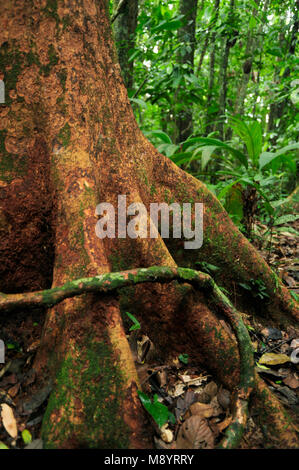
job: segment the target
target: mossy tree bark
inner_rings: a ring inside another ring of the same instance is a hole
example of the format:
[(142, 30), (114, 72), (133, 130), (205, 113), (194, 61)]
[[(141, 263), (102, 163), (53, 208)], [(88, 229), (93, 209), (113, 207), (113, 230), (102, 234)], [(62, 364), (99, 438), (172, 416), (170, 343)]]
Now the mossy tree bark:
[[(196, 21), (198, 0), (181, 0), (179, 3), (179, 14), (183, 16), (182, 21), (183, 23), (181, 27), (178, 31), (178, 36), (179, 46), (177, 52), (177, 63), (181, 68), (180, 72), (181, 74), (194, 72), (194, 61)], [(179, 86), (176, 92), (175, 108), (176, 110), (175, 121), (175, 140), (177, 143), (182, 142), (188, 138), (193, 133), (193, 114), (192, 110), (193, 106), (192, 97), (183, 96), (185, 103), (182, 103), (182, 95)], [(189, 66), (187, 70), (184, 69), (185, 66)]]
[[(135, 45), (135, 33), (137, 25), (138, 9), (138, 0), (126, 0), (122, 3), (118, 0), (114, 0), (115, 12), (116, 17), (114, 23), (114, 32), (119, 61), (121, 68), (123, 79), (128, 90), (133, 88), (133, 71), (134, 61), (129, 61), (130, 55)], [(117, 12), (119, 7), (119, 13)]]
[[(8, 0), (2, 7), (0, 35), (0, 74), (6, 85), (6, 104), (0, 106), (0, 164), (1, 284), (0, 291), (8, 293), (38, 290), (61, 285), (70, 280), (126, 269), (152, 266), (193, 267), (205, 260), (219, 267), (216, 281), (232, 292), (231, 299), (239, 309), (258, 315), (261, 320), (285, 326), (293, 325), (298, 318), (298, 311), (289, 293), (255, 250), (236, 228), (218, 201), (203, 184), (177, 167), (168, 159), (159, 154), (138, 129), (121, 76), (111, 33), (107, 1), (101, 0), (36, 0), (20, 4), (17, 0)], [(42, 433), (46, 447), (65, 447), (144, 448), (152, 445), (149, 428), (137, 396), (138, 378), (122, 322), (120, 306), (130, 308), (154, 342), (162, 360), (179, 352), (189, 353), (191, 358), (205, 363), (225, 386), (234, 388), (239, 381), (239, 356), (235, 338), (223, 324), (222, 312), (210, 302), (204, 291), (194, 291), (191, 285), (172, 282), (167, 285), (159, 283), (139, 285), (129, 291), (122, 290), (118, 298), (112, 294), (98, 295), (94, 292), (67, 299), (48, 311), (40, 350), (34, 365), (41, 377), (53, 377), (54, 387), (43, 422)], [(200, 250), (183, 250), (183, 240), (143, 239), (98, 239), (95, 233), (97, 204), (106, 201), (117, 207), (117, 195), (127, 195), (127, 204), (142, 201), (148, 210), (151, 202), (204, 202), (204, 244)], [(271, 410), (271, 424), (266, 412), (265, 423), (280, 434), (280, 439), (289, 446), (294, 445), (295, 435), (291, 424), (284, 421), (282, 408), (268, 393), (261, 391), (256, 396), (257, 405)], [(263, 282), (269, 297), (257, 304), (239, 284), (257, 279)]]

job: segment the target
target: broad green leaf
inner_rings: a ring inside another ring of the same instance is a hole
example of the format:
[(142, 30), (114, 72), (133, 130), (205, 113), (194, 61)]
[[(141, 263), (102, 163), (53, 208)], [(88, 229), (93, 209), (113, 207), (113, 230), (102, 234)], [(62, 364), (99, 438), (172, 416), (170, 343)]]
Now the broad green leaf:
[(182, 26), (182, 22), (180, 20), (174, 19), (175, 20), (168, 21), (163, 28), (164, 29), (169, 31), (173, 31), (178, 29)]
[(253, 0), (249, 0), (249, 2), (253, 8), (255, 8), (257, 11), (259, 8), (259, 7), (255, 1)]
[(294, 143), (289, 145), (288, 145), (282, 148), (275, 152), (276, 155), (279, 156), (280, 156), (290, 151), (294, 150), (299, 149), (299, 143)]
[(167, 157), (171, 157), (179, 148), (179, 146), (174, 144), (168, 144), (164, 143), (160, 145), (157, 148), (158, 151), (165, 154)]
[(147, 108), (147, 104), (144, 100), (136, 98), (130, 98), (130, 102), (131, 101), (137, 104), (143, 108), (145, 108), (143, 109)]
[(290, 93), (290, 98), (293, 104), (296, 105), (299, 103), (299, 79), (296, 79), (292, 81), (290, 85), (292, 85), (290, 86), (295, 89)]
[(172, 75), (171, 74), (173, 71), (173, 65), (171, 64), (167, 66), (166, 71), (168, 75)]
[(25, 428), (22, 432), (22, 438), (24, 442), (26, 445), (32, 442), (32, 436), (30, 432), (26, 429)]
[(202, 152), (201, 163), (201, 168), (204, 170), (206, 166), (211, 159), (212, 155), (214, 151), (217, 147), (215, 146), (204, 146), (197, 149), (195, 150), (194, 154), (196, 155), (200, 151)]
[(171, 139), (164, 131), (160, 130), (154, 130), (147, 133), (145, 133), (149, 136), (153, 136), (158, 138), (163, 141), (163, 142), (168, 144), (172, 144), (172, 140)]
[(288, 233), (293, 234), (299, 237), (299, 232), (292, 227), (286, 226), (288, 227), (275, 227), (275, 232), (284, 232)]
[(292, 290), (290, 290), (290, 293), (291, 295), (295, 300), (297, 303), (299, 300), (299, 296)]
[(290, 222), (292, 222), (298, 219), (299, 217), (299, 215), (287, 214), (282, 216), (281, 216), (276, 219), (274, 223), (274, 225), (279, 225), (284, 224)]
[(202, 261), (204, 262), (195, 262), (195, 265), (199, 267), (199, 271), (200, 270), (204, 272), (206, 272), (209, 274), (214, 274), (221, 269), (219, 267), (209, 263)]
[(249, 27), (251, 30), (255, 28), (256, 24), (256, 21), (254, 17), (252, 16), (251, 15), (249, 22)]
[(167, 407), (158, 401), (158, 395), (156, 395), (155, 393), (153, 403), (152, 401), (146, 394), (140, 391), (138, 391), (138, 395), (144, 407), (153, 418), (159, 427), (160, 428), (168, 421), (169, 417), (169, 411)]
[(264, 152), (260, 155), (259, 162), (259, 166), (260, 170), (270, 163), (272, 160), (276, 158), (276, 155), (272, 152)]
[(299, 143), (295, 143), (284, 147), (275, 152), (264, 152), (260, 155), (259, 164), (260, 169), (262, 169), (267, 165), (277, 159), (282, 155), (290, 151), (295, 150), (299, 148)]
[(0, 443), (0, 450), (5, 449), (9, 449), (9, 447), (5, 445), (1, 440)]
[(179, 153), (176, 153), (174, 154), (170, 157), (172, 161), (178, 165), (180, 165), (184, 163), (189, 162), (192, 157), (192, 153), (190, 152), (183, 152)]
[(211, 19), (214, 11), (213, 6), (210, 5), (205, 8), (204, 13), (202, 19), (205, 23), (208, 23)]
[(179, 360), (184, 364), (188, 364), (189, 360), (189, 355), (187, 354), (180, 354), (178, 357)]
[(152, 29), (152, 33), (159, 32), (164, 30), (171, 31), (179, 29), (182, 25), (182, 22), (179, 20), (181, 19), (175, 18), (177, 19), (167, 20), (162, 20), (157, 26)]
[(134, 51), (133, 51), (129, 57), (128, 62), (132, 62), (137, 56), (141, 54), (141, 51), (140, 50), (136, 50)]
[(183, 143), (183, 150), (184, 150), (190, 145), (197, 142), (203, 146), (214, 146), (218, 148), (227, 150), (228, 151), (239, 160), (241, 164), (242, 164), (247, 168), (248, 168), (248, 164), (246, 155), (238, 150), (237, 150), (225, 143), (217, 139), (212, 138), (196, 137), (198, 138), (193, 138), (189, 139)]
[(199, 80), (198, 77), (197, 77), (193, 74), (186, 74), (185, 77), (186, 80), (195, 85), (198, 85), (199, 84)]
[(272, 46), (274, 47), (270, 47), (266, 50), (266, 54), (267, 53), (276, 57), (283, 57), (283, 54), (281, 48), (277, 46)]
[(249, 157), (255, 166), (258, 162), (258, 158), (261, 152), (262, 148), (262, 131), (260, 123), (257, 121), (251, 121), (247, 122), (237, 117), (229, 117), (229, 123), (236, 134), (242, 139), (246, 146)]
[(226, 186), (221, 190), (217, 196), (217, 197), (220, 201), (226, 194), (232, 186), (239, 182), (241, 178), (239, 178), (235, 180)]
[(224, 206), (228, 213), (232, 216), (234, 223), (239, 224), (243, 218), (244, 215), (243, 212), (242, 186), (238, 183), (230, 187), (226, 194), (225, 205), (226, 206)]
[(290, 98), (293, 104), (296, 105), (299, 103), (299, 87), (292, 91), (292, 92), (290, 96)]

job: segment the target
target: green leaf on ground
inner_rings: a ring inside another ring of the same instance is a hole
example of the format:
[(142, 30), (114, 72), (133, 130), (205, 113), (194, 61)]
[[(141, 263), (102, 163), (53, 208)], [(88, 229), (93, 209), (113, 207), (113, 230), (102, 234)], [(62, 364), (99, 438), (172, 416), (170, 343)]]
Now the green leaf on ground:
[(22, 432), (22, 438), (24, 442), (26, 445), (32, 442), (32, 436), (30, 432), (26, 429), (25, 428)]
[(167, 407), (158, 401), (158, 395), (155, 393), (153, 401), (144, 393), (138, 390), (138, 395), (142, 404), (147, 411), (152, 417), (160, 428), (170, 419), (173, 421), (173, 418)]

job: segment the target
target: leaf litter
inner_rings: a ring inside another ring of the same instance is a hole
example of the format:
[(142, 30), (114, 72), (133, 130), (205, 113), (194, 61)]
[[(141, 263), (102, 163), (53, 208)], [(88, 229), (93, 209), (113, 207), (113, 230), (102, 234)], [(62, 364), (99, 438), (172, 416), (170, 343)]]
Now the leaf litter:
[[(147, 394), (153, 404), (156, 393), (156, 400), (169, 409), (168, 420), (160, 428), (152, 418), (155, 447), (162, 449), (202, 449), (215, 447), (232, 420), (231, 409), (231, 393), (217, 384), (216, 380), (210, 372), (191, 362), (183, 351), (174, 361), (164, 364), (159, 363), (155, 346), (148, 335), (140, 335), (140, 331), (131, 331), (128, 338), (135, 360), (143, 392)], [(16, 318), (2, 316), (0, 320), (1, 338), (10, 345), (6, 355), (6, 363), (0, 369), (0, 449), (18, 448), (39, 449), (44, 448), (40, 435), (41, 424), (52, 384), (38, 384), (32, 365), (40, 340), (45, 312), (28, 309)], [(299, 339), (298, 335), (276, 329), (271, 325), (252, 324), (250, 315), (244, 315), (243, 319), (247, 326), (255, 349), (256, 369), (258, 373), (296, 419), (299, 427), (299, 357), (294, 353), (299, 347)], [(299, 256), (296, 236), (291, 232), (286, 230), (272, 235), (270, 252), (267, 244), (259, 248), (262, 255), (278, 274), (285, 286), (299, 296)], [(264, 441), (262, 431), (255, 421), (254, 416), (249, 416), (245, 432), (241, 444), (241, 448), (264, 448)], [(299, 224), (297, 220), (292, 226), (298, 230)]]
[[(156, 354), (151, 354), (147, 357), (144, 346), (139, 350), (143, 361), (137, 359), (137, 370), (141, 378), (142, 388), (145, 393), (152, 397), (154, 393), (158, 395), (160, 402), (164, 404), (175, 417), (175, 423), (167, 422), (161, 428), (154, 426), (155, 433), (154, 440), (157, 449), (197, 449), (214, 448), (222, 438), (225, 431), (232, 421), (231, 400), (231, 392), (218, 385), (210, 371), (203, 370), (201, 366), (186, 360), (184, 352), (171, 362), (160, 365)], [(294, 354), (299, 347), (299, 334), (283, 331), (266, 324), (259, 324), (249, 315), (244, 315), (243, 319), (248, 328), (255, 351), (256, 370), (276, 396), (285, 405), (297, 425), (299, 418), (299, 355)], [(298, 253), (294, 234), (287, 232), (279, 232), (273, 238), (274, 242), (272, 248), (270, 259), (268, 249), (260, 252), (277, 272), (285, 285), (293, 291), (298, 293)], [(253, 416), (249, 415), (244, 435), (241, 444), (241, 448), (264, 448), (265, 444), (262, 430)], [(156, 346), (152, 343), (149, 332), (145, 339), (148, 349), (154, 350)]]

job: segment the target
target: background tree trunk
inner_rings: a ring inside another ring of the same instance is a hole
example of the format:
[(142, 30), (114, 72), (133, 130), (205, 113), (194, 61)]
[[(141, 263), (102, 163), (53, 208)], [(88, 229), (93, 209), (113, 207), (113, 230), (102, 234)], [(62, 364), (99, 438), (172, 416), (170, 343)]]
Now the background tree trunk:
[[(179, 14), (184, 15), (183, 22), (183, 26), (178, 31), (178, 37), (180, 44), (177, 55), (177, 62), (181, 67), (186, 64), (188, 67), (187, 73), (193, 73), (194, 65), (195, 35), (197, 7), (197, 0), (180, 0), (179, 7)], [(176, 104), (179, 108), (175, 117), (176, 133), (175, 142), (181, 142), (187, 139), (193, 133), (192, 114), (192, 104), (188, 103), (188, 108), (183, 104), (181, 102), (180, 95), (179, 92), (177, 96), (178, 100)]]
[[(216, 31), (212, 31), (211, 35), (210, 46), (211, 50), (210, 51), (209, 72), (209, 76), (207, 98), (207, 113), (205, 129), (205, 134), (207, 135), (213, 131), (214, 125), (214, 118), (215, 120), (218, 113), (214, 111), (212, 112), (210, 111), (213, 101), (215, 78), (215, 64), (216, 42)], [(215, 14), (215, 25), (219, 15), (219, 10), (220, 0), (215, 0), (215, 6), (214, 4)]]
[[(235, 292), (238, 308), (280, 325), (291, 325), (298, 321), (298, 311), (290, 294), (256, 251), (237, 229), (218, 201), (203, 184), (177, 167), (167, 158), (160, 155), (138, 129), (121, 76), (120, 68), (112, 39), (107, 3), (103, 0), (35, 1), (21, 4), (16, 0), (9, 0), (3, 5), (0, 31), (1, 67), (7, 91), (7, 103), (0, 106), (1, 158), (1, 179), (0, 192), (2, 229), (5, 234), (1, 239), (0, 253), (2, 262), (9, 260), (9, 270), (2, 272), (1, 291), (31, 291), (44, 286), (58, 286), (69, 280), (124, 269), (152, 266), (194, 266), (196, 262), (207, 260), (220, 268), (217, 282)], [(189, 284), (181, 285), (175, 281), (167, 286), (159, 283), (137, 286), (134, 290), (120, 292), (120, 301), (110, 294), (100, 295), (89, 293), (62, 302), (48, 311), (40, 349), (34, 365), (41, 378), (53, 380), (54, 386), (43, 421), (42, 434), (46, 447), (144, 448), (152, 445), (151, 435), (137, 395), (138, 378), (121, 318), (120, 305), (138, 316), (143, 328), (154, 341), (161, 360), (184, 352), (213, 371), (226, 387), (235, 388), (239, 377), (239, 355), (235, 338), (223, 325), (221, 312), (204, 292), (195, 292)], [(116, 208), (118, 195), (127, 195), (127, 204), (143, 201), (148, 211), (150, 202), (204, 202), (204, 244), (200, 250), (182, 250), (183, 240), (108, 238), (101, 240), (94, 234), (97, 221), (95, 209), (98, 202), (109, 202)], [(281, 406), (264, 392), (257, 395), (257, 403), (271, 413), (271, 432), (278, 431), (283, 444), (294, 446), (295, 436), (291, 423), (283, 421)], [(270, 301), (257, 304), (239, 284), (257, 278), (264, 283)], [(269, 424), (269, 412), (259, 417)]]
[[(220, 63), (219, 82), (219, 88), (220, 92), (219, 99), (219, 104), (218, 121), (216, 126), (219, 134), (219, 137), (222, 141), (224, 138), (224, 123), (226, 111), (227, 89), (227, 73), (229, 58), (230, 49), (234, 45), (235, 41), (235, 37), (236, 31), (230, 27), (231, 31), (227, 33), (227, 37), (225, 42), (223, 46), (221, 64)], [(235, 0), (230, 0), (227, 24), (233, 24), (235, 4)]]
[[(135, 44), (135, 33), (137, 25), (138, 9), (138, 0), (114, 0), (115, 11), (117, 15), (114, 22), (114, 33), (118, 55), (119, 62), (121, 67), (122, 74), (127, 90), (132, 89), (133, 85), (133, 73), (134, 61), (129, 61), (130, 55)], [(119, 12), (117, 11), (119, 6)]]
[[(262, 48), (262, 37), (264, 24), (261, 22), (256, 33), (249, 28), (245, 51), (241, 78), (240, 78), (236, 94), (236, 98), (234, 106), (234, 115), (243, 116), (244, 112), (244, 105), (247, 93), (248, 84), (253, 72), (253, 65), (255, 58), (256, 51), (259, 44)], [(269, 1), (265, 0), (263, 7), (263, 15), (265, 19), (266, 17), (269, 5)], [(226, 140), (230, 140), (232, 136), (232, 128), (228, 128), (226, 135)], [(253, 8), (252, 15), (254, 18), (257, 14), (256, 8)], [(256, 5), (259, 6), (260, 4), (260, 0), (257, 0)], [(261, 60), (260, 65), (261, 67)]]

